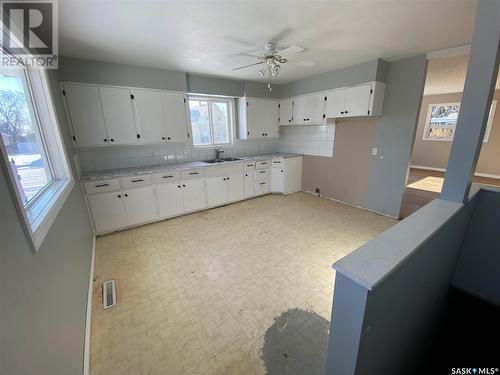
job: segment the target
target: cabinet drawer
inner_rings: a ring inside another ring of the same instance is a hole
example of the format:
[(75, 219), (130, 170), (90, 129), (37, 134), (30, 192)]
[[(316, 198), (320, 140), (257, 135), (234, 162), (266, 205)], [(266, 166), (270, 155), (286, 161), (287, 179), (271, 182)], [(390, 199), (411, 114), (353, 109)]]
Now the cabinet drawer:
[(194, 179), (203, 177), (205, 174), (205, 173), (204, 169), (194, 169), (190, 170), (187, 170), (182, 172), (181, 177), (181, 179), (185, 180), (188, 179)]
[(283, 167), (285, 163), (285, 160), (281, 158), (279, 159), (272, 159), (272, 163), (271, 161), (273, 167)]
[(269, 167), (271, 164), (271, 160), (263, 160), (261, 161), (257, 161), (255, 165), (255, 169), (262, 169), (269, 168)]
[(255, 194), (258, 195), (266, 194), (270, 192), (269, 182), (267, 181), (257, 181), (259, 182), (255, 182)]
[(268, 179), (269, 177), (269, 169), (265, 169), (261, 170), (256, 170), (255, 173), (255, 178), (256, 182), (258, 179), (259, 181)]
[(103, 180), (84, 183), (84, 188), (86, 193), (89, 194), (93, 194), (97, 193), (115, 191), (120, 189), (119, 179), (114, 179), (112, 180)]
[(170, 182), (179, 180), (180, 178), (180, 172), (174, 171), (173, 172), (169, 172), (157, 173), (153, 175), (153, 180), (154, 184), (158, 184)]
[(131, 188), (136, 187), (147, 186), (152, 184), (152, 176), (148, 174), (144, 174), (146, 175), (141, 175), (121, 178), (122, 187), (125, 188)]
[(255, 169), (255, 162), (251, 161), (253, 162), (246, 162), (244, 166), (244, 170), (246, 171), (250, 171)]

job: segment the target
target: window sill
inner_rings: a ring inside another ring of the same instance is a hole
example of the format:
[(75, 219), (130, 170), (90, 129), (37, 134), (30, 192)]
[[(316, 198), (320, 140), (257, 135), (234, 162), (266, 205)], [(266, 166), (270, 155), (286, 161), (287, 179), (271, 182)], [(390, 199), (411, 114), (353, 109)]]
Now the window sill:
[(26, 213), (26, 218), (29, 224), (28, 230), (31, 238), (34, 252), (38, 252), (39, 249), (59, 212), (67, 199), (75, 184), (74, 179), (68, 179), (66, 180), (59, 180), (53, 183), (43, 194), (37, 201)]

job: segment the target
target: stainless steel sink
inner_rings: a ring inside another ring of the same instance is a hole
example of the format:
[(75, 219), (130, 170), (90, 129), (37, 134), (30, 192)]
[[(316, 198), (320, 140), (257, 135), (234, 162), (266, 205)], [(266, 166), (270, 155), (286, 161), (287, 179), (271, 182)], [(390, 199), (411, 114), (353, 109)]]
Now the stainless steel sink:
[(226, 162), (242, 160), (239, 158), (234, 158), (230, 157), (232, 158), (221, 158), (217, 159), (205, 160), (202, 162), (214, 164), (215, 163), (221, 163)]

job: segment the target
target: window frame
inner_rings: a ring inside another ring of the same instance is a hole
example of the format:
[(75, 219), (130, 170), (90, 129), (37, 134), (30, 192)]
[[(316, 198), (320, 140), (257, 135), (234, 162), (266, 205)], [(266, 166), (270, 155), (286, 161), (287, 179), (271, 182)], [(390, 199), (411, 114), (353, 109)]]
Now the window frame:
[[(195, 149), (213, 149), (221, 147), (231, 147), (234, 145), (235, 123), (235, 98), (224, 96), (210, 95), (188, 94), (187, 99), (188, 121), (189, 121), (190, 131), (193, 135), (191, 138), (191, 146)], [(209, 127), (212, 141), (210, 144), (196, 145), (194, 139), (194, 133), (191, 118), (190, 99), (197, 100), (204, 100), (208, 102), (209, 112)], [(214, 143), (212, 112), (212, 102), (228, 102), (228, 122), (229, 120), (228, 129), (228, 143)]]
[[(456, 102), (434, 103), (430, 103), (428, 106), (427, 112), (422, 139), (424, 141), (437, 141), (452, 142), (454, 138), (454, 132), (452, 137), (430, 137), (428, 136), (431, 126), (430, 122), (432, 114), (432, 108), (439, 106), (458, 106), (460, 111), (461, 101)], [(497, 100), (493, 98), (491, 105), (490, 114), (488, 118), (484, 136), (483, 143), (488, 143), (489, 139), (492, 128), (493, 123), (497, 104)], [(455, 125), (449, 126), (455, 130), (456, 128), (456, 123)]]
[(16, 182), (17, 180), (11, 167), (5, 145), (0, 140), (0, 163), (10, 189), (19, 217), (32, 251), (37, 253), (53, 223), (75, 184), (68, 157), (61, 132), (48, 75), (46, 69), (30, 69), (19, 67), (24, 75), (25, 79), (23, 83), (27, 92), (28, 106), (40, 137), (40, 145), (43, 149), (53, 179), (25, 205), (23, 201)]

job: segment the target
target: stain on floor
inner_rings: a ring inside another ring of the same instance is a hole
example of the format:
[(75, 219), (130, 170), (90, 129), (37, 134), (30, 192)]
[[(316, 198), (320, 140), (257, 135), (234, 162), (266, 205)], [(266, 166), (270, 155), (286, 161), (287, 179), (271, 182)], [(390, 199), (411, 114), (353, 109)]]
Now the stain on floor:
[(262, 350), (262, 359), (264, 363), (266, 374), (271, 375), (298, 374), (305, 374), (312, 375), (319, 374), (323, 375), (325, 370), (329, 326), (329, 322), (311, 310), (304, 310), (296, 308), (283, 312), (280, 317), (275, 318), (273, 325), (266, 332), (264, 338), (264, 344)]

